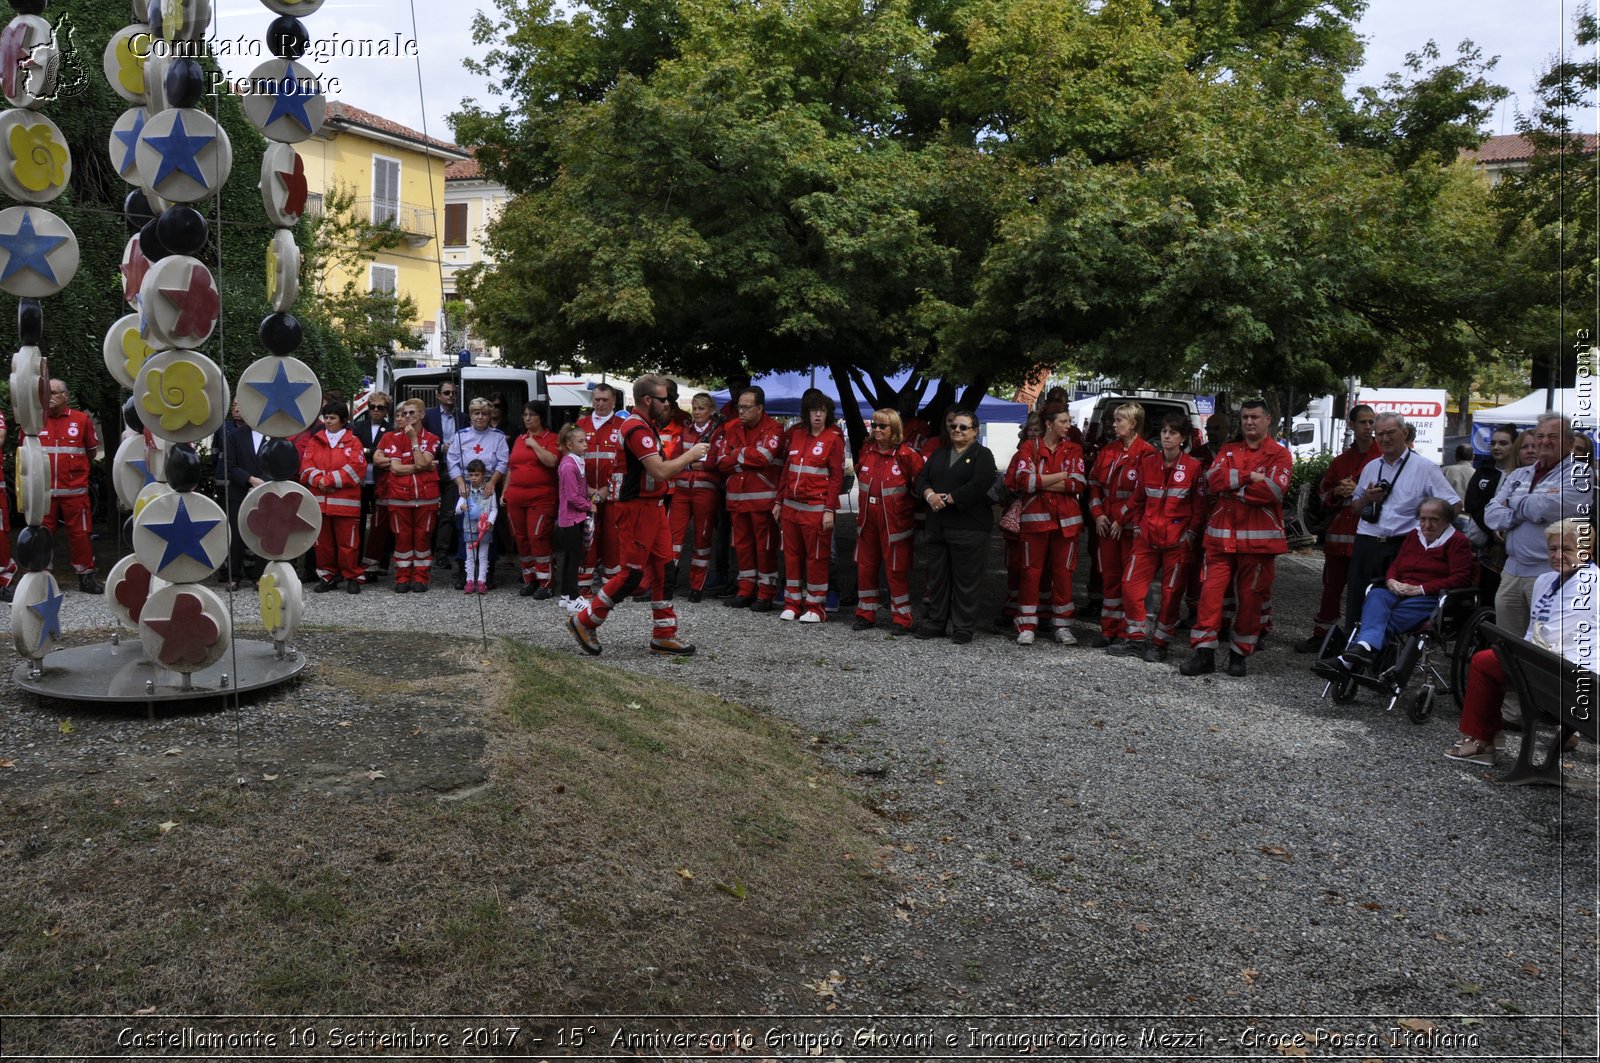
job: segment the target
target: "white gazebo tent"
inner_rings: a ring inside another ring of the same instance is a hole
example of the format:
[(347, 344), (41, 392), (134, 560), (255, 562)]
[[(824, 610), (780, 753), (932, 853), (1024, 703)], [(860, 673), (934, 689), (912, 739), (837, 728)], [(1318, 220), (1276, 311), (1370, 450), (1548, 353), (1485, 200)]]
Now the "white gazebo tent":
[(1472, 441), (1475, 452), (1486, 455), (1491, 434), (1499, 425), (1510, 424), (1521, 430), (1533, 427), (1539, 415), (1553, 408), (1557, 412), (1576, 420), (1582, 412), (1584, 420), (1592, 420), (1596, 412), (1594, 405), (1596, 395), (1590, 393), (1587, 407), (1580, 409), (1578, 388), (1557, 389), (1554, 395), (1555, 404), (1552, 408), (1548, 403), (1548, 392), (1542, 389), (1535, 391), (1512, 403), (1499, 407), (1473, 411)]

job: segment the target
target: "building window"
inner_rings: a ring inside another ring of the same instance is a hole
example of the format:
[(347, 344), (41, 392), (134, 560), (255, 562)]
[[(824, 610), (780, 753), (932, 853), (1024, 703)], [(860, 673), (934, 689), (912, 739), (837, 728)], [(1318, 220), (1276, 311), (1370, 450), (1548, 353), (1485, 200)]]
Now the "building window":
[(464, 203), (446, 203), (445, 208), (445, 245), (453, 247), (463, 247), (467, 245), (468, 205)]
[(399, 160), (374, 155), (373, 163), (372, 223), (377, 224), (398, 222), (400, 199), (400, 164)]
[(397, 291), (397, 267), (376, 264), (371, 264), (370, 269), (370, 291), (394, 295)]

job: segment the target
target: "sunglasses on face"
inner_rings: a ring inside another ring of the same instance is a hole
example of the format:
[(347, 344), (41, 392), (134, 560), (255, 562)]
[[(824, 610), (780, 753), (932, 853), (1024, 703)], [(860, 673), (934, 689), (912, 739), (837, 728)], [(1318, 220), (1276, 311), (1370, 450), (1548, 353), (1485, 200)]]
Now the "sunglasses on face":
[(973, 430), (973, 426), (969, 425), (950, 425), (950, 431), (955, 432), (968, 432)]
[(384, 405), (373, 405), (368, 408), (373, 412), (382, 413), (386, 413), (390, 411), (391, 407)]

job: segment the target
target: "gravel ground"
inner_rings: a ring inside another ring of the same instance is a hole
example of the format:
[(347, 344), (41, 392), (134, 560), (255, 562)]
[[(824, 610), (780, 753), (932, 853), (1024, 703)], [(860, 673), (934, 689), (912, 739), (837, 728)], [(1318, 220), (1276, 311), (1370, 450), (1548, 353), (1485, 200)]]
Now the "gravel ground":
[[(1322, 686), (1287, 645), (1307, 634), (1321, 558), (1307, 554), (1282, 559), (1275, 598), (1279, 626), (1245, 678), (1183, 679), (1172, 665), (1151, 665), (1043, 642), (1028, 648), (987, 632), (968, 646), (850, 631), (848, 610), (826, 625), (803, 626), (706, 603), (681, 603), (682, 635), (701, 649), (692, 661), (648, 657), (649, 609), (625, 603), (602, 631), (606, 662), (762, 706), (811, 735), (821, 758), (858, 785), (883, 818), (886, 844), (871, 860), (895, 874), (897, 896), (880, 920), (819, 935), (795, 947), (793, 980), (765, 987), (770, 1012), (1073, 1017), (975, 1020), (973, 1026), (1059, 1040), (1034, 1044), (1046, 1054), (1082, 1054), (1065, 1036), (1138, 1039), (1157, 1029), (1195, 1039), (1143, 1045), (1180, 1054), (1304, 1054), (1284, 1038), (1300, 1038), (1314, 1054), (1594, 1058), (1595, 1051), (1597, 802), (1587, 791), (1490, 785), (1483, 770), (1441, 757), (1455, 733), (1453, 703), (1417, 727), (1366, 694), (1342, 707), (1318, 698)], [(438, 586), (427, 598), (393, 596), (384, 586), (360, 595), (309, 595), (303, 648), (315, 659), (318, 630), (419, 630), (475, 638), (481, 603), (489, 633), (577, 653), (554, 602), (534, 603), (505, 590), (474, 599)], [(69, 592), (63, 625), (81, 630), (111, 623), (102, 602)], [(1567, 758), (1576, 777), (1595, 778), (1595, 748), (1586, 744)], [(996, 574), (983, 615), (996, 613), (1004, 587)]]

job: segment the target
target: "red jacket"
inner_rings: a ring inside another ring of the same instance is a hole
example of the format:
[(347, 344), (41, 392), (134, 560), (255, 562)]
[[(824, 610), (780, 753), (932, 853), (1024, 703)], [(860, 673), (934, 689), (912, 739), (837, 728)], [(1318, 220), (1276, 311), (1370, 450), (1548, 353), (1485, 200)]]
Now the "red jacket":
[[(1019, 448), (1005, 476), (1006, 486), (1014, 492), (1026, 496), (1020, 517), (1022, 534), (1044, 534), (1058, 531), (1068, 538), (1079, 536), (1084, 519), (1077, 497), (1085, 488), (1085, 467), (1082, 448), (1064, 438), (1052, 451), (1039, 440), (1025, 440)], [(1061, 472), (1069, 473), (1066, 493), (1040, 490), (1039, 483), (1042, 476)]]
[(788, 510), (806, 513), (836, 512), (842, 483), (843, 460), (846, 444), (843, 436), (836, 427), (829, 425), (818, 435), (813, 435), (808, 428), (802, 427), (789, 434), (787, 455), (779, 481), (777, 501)]
[[(390, 505), (419, 506), (437, 503), (440, 496), (439, 476), (436, 469), (400, 474), (393, 472), (387, 477)], [(390, 461), (410, 465), (415, 464), (415, 454), (424, 452), (437, 454), (440, 442), (437, 436), (418, 426), (419, 434), (415, 451), (406, 432), (397, 430), (386, 433), (379, 441), (377, 450), (387, 455)]]
[[(1269, 437), (1254, 449), (1243, 441), (1223, 444), (1206, 474), (1206, 490), (1216, 500), (1205, 531), (1207, 550), (1221, 553), (1278, 554), (1287, 552), (1283, 518), (1283, 500), (1291, 474), (1292, 458), (1287, 449)], [(1252, 472), (1261, 471), (1266, 478), (1258, 483), (1252, 479)]]
[(1319, 496), (1324, 506), (1333, 513), (1326, 530), (1324, 549), (1326, 555), (1348, 557), (1352, 555), (1359, 515), (1359, 507), (1349, 505), (1349, 496), (1336, 500), (1331, 493), (1345, 477), (1356, 481), (1366, 464), (1379, 457), (1379, 449), (1374, 442), (1363, 455), (1353, 445), (1334, 458), (1325, 472), (1319, 484)]
[(1101, 448), (1096, 457), (1089, 479), (1089, 512), (1094, 519), (1105, 516), (1118, 525), (1127, 523), (1127, 513), (1133, 504), (1137, 493), (1140, 463), (1146, 456), (1160, 453), (1148, 441), (1136, 435), (1126, 446), (1114, 440)]
[(720, 490), (722, 478), (715, 468), (716, 453), (715, 443), (721, 427), (713, 420), (698, 429), (690, 419), (681, 424), (679, 433), (680, 453), (703, 441), (714, 447), (704, 460), (679, 472), (672, 482), (676, 491), (693, 490)]
[(717, 467), (725, 477), (727, 509), (731, 512), (770, 512), (777, 495), (777, 482), (784, 457), (782, 450), (784, 431), (776, 421), (765, 416), (753, 428), (736, 418), (721, 427)]
[(915, 529), (915, 499), (913, 484), (925, 463), (920, 455), (903, 443), (887, 453), (869, 442), (863, 449), (856, 463), (856, 474), (859, 488), (857, 520), (881, 519), (886, 522), (890, 542), (909, 537)]
[(556, 434), (546, 430), (534, 435), (534, 439), (541, 447), (557, 456), (557, 466), (546, 466), (540, 461), (538, 453), (527, 443), (528, 432), (511, 439), (507, 473), (503, 495), (503, 504), (523, 506), (554, 506), (558, 500), (558, 467), (561, 454)]
[(1198, 460), (1182, 452), (1170, 466), (1159, 450), (1141, 457), (1138, 467), (1138, 480), (1140, 485), (1126, 513), (1125, 523), (1138, 527), (1138, 540), (1153, 549), (1164, 550), (1178, 545), (1187, 532), (1198, 538), (1204, 527), (1208, 505), (1203, 474)]
[(365, 480), (366, 464), (365, 446), (358, 435), (347, 428), (342, 433), (337, 445), (331, 443), (325, 428), (315, 432), (307, 442), (299, 477), (317, 498), (321, 512), (329, 516), (344, 517), (359, 517), (361, 509), (361, 491)]
[(50, 465), (51, 497), (62, 497), (87, 494), (92, 458), (98, 442), (91, 418), (83, 411), (67, 408), (59, 414), (47, 414), (38, 438)]
[(1396, 557), (1387, 570), (1386, 577), (1404, 583), (1421, 585), (1425, 595), (1436, 595), (1442, 591), (1473, 586), (1477, 583), (1477, 566), (1474, 552), (1469, 540), (1453, 528), (1446, 528), (1440, 541), (1430, 548), (1423, 545), (1420, 528), (1406, 536)]
[(598, 491), (610, 485), (617, 461), (621, 441), (620, 428), (622, 420), (629, 415), (625, 411), (618, 411), (605, 421), (601, 428), (596, 429), (593, 414), (586, 414), (579, 418), (577, 425), (586, 433), (587, 443), (584, 458), (586, 480), (591, 491)]

